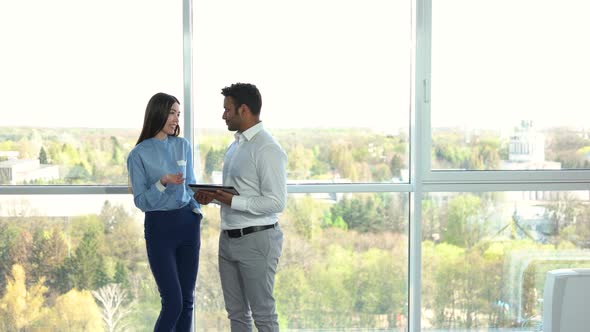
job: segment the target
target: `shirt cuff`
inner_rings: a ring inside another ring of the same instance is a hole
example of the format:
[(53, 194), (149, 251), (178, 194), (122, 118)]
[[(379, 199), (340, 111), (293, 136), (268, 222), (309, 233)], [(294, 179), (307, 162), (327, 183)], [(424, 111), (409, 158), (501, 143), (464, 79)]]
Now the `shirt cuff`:
[(161, 184), (160, 180), (158, 180), (155, 184), (156, 188), (161, 192), (164, 192), (166, 188), (165, 186)]
[(232, 209), (240, 211), (246, 211), (247, 207), (247, 199), (243, 197), (236, 195), (235, 194), (232, 198), (231, 207)]

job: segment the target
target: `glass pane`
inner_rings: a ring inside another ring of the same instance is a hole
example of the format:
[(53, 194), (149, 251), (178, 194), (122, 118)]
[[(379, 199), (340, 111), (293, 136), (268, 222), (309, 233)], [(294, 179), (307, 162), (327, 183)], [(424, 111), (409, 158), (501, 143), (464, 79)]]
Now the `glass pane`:
[[(118, 326), (128, 326), (130, 331), (151, 331), (160, 309), (159, 294), (147, 262), (143, 230), (143, 214), (133, 206), (132, 195), (40, 195), (22, 196), (0, 195), (0, 331), (110, 331), (100, 315), (120, 315), (121, 321)], [(27, 303), (27, 308), (22, 308), (18, 303)], [(121, 301), (121, 306), (115, 307), (117, 300)], [(102, 305), (99, 298), (106, 301)]]
[(590, 140), (588, 134), (589, 113), (590, 101), (584, 97), (590, 89), (590, 64), (587, 60), (590, 56), (590, 48), (585, 41), (590, 30), (590, 21), (585, 18), (590, 9), (590, 3), (582, 0), (545, 1), (525, 0), (508, 1), (474, 0), (452, 0), (448, 1), (432, 1), (432, 169), (505, 170), (579, 169), (589, 167)]
[[(124, 304), (118, 309), (125, 324), (131, 332), (152, 330), (160, 308), (159, 295), (147, 262), (143, 229), (143, 214), (134, 207), (131, 195), (40, 195), (22, 196), (0, 195), (0, 329), (10, 331), (19, 323), (20, 329), (49, 331), (78, 330), (107, 330), (99, 316), (108, 310), (97, 301), (98, 292), (113, 288)], [(301, 329), (315, 331), (330, 329), (383, 329), (403, 331), (407, 321), (407, 255), (408, 195), (396, 193), (364, 194), (292, 194), (280, 221), (286, 238), (276, 280), (275, 295), (282, 329)], [(219, 209), (212, 205), (204, 207), (199, 273), (196, 293), (198, 330), (229, 330), (217, 269), (217, 251), (219, 231)], [(32, 303), (28, 311), (19, 311), (14, 301)]]
[(480, 331), (487, 328), (501, 331), (540, 331), (545, 278), (548, 271), (563, 268), (590, 268), (590, 224), (589, 191), (565, 192), (536, 191), (532, 192), (468, 193), (430, 193), (423, 202), (422, 283), (422, 326), (424, 330), (465, 331)]
[(0, 88), (4, 95), (0, 113), (0, 184), (127, 184), (125, 160), (127, 154), (137, 140), (148, 100), (155, 92), (164, 91), (182, 98), (182, 2), (158, 1), (75, 1), (61, 0), (53, 1), (34, 0), (26, 2), (14, 1), (0, 1), (0, 39), (5, 50), (0, 66)]
[(260, 1), (208, 1), (194, 0), (194, 13), (195, 126), (203, 162), (211, 158), (212, 162), (204, 165), (204, 180), (216, 182), (218, 172), (218, 156), (231, 138), (222, 119), (223, 105), (222, 88), (236, 82), (252, 83), (258, 86), (263, 98), (261, 118), (266, 128), (272, 131), (290, 157), (288, 169), (289, 181), (302, 183), (351, 182), (407, 182), (409, 147), (408, 143), (411, 79), (411, 1), (372, 1), (368, 6), (365, 1), (307, 0), (294, 2)]
[[(330, 330), (372, 330), (405, 331), (407, 326), (408, 244), (407, 230), (408, 222), (408, 195), (396, 193), (366, 194), (298, 194), (289, 196), (286, 209), (279, 220), (284, 234), (283, 250), (276, 278), (275, 295), (281, 330), (323, 331)], [(217, 268), (217, 251), (219, 223), (219, 210), (209, 206), (204, 220), (197, 296), (201, 299), (198, 303), (197, 316), (198, 328), (209, 331), (229, 331), (229, 326), (219, 283)]]

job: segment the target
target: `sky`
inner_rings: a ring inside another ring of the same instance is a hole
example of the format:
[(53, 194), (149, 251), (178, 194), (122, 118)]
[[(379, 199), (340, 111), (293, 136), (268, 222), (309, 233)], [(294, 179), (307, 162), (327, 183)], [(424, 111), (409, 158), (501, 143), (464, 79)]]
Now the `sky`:
[[(193, 83), (194, 127), (199, 128), (223, 128), (221, 88), (235, 82), (255, 83), (263, 95), (262, 121), (270, 128), (337, 127), (368, 127), (386, 130), (408, 126), (411, 97), (412, 25), (411, 0), (304, 0), (293, 2), (270, 0), (193, 0)], [(157, 91), (169, 92), (183, 101), (182, 60), (182, 1), (156, 0), (105, 0), (96, 2), (69, 0), (0, 1), (0, 42), (4, 46), (0, 62), (0, 87), (3, 98), (0, 108), (0, 126), (23, 126), (141, 128), (146, 102)], [(491, 128), (512, 127), (524, 119), (531, 119), (541, 126), (566, 125), (584, 126), (590, 122), (590, 102), (585, 97), (590, 89), (590, 47), (586, 41), (590, 23), (585, 17), (590, 10), (590, 3), (583, 0), (433, 0), (432, 73), (432, 125)]]

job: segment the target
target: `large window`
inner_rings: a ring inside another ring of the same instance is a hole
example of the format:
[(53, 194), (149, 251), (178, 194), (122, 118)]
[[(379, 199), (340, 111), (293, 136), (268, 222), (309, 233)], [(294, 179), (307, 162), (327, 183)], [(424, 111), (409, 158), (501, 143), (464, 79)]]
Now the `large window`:
[[(2, 195), (0, 202), (0, 330), (94, 331), (126, 329), (130, 331), (144, 331), (152, 329), (158, 313), (160, 302), (157, 289), (147, 263), (143, 233), (143, 216), (133, 205), (131, 197), (127, 195), (18, 196)], [(275, 295), (283, 329), (404, 328), (407, 324), (407, 253), (408, 195), (395, 193), (367, 194), (337, 194), (291, 195), (281, 221), (285, 241), (276, 282)], [(205, 207), (202, 231), (201, 262), (197, 290), (197, 323), (200, 330), (229, 330), (222, 298), (217, 267), (217, 253), (219, 210), (213, 205)], [(31, 304), (26, 309), (18, 305), (21, 300)]]
[[(429, 331), (534, 331), (540, 328), (545, 272), (561, 267), (589, 267), (590, 139), (586, 125), (590, 48), (583, 42), (590, 27), (584, 15), (590, 10), (585, 0), (543, 1), (433, 0), (205, 1), (48, 1), (0, 2), (0, 37), (3, 47), (0, 81), (4, 99), (0, 108), (0, 330), (108, 331), (114, 323), (103, 317), (107, 295), (121, 300), (119, 329), (143, 331), (152, 329), (159, 310), (159, 296), (147, 263), (141, 215), (128, 192), (125, 159), (137, 140), (148, 98), (160, 91), (178, 96), (183, 107), (183, 132), (194, 147), (197, 179), (219, 184), (224, 151), (233, 138), (222, 120), (222, 88), (238, 81), (257, 84), (263, 95), (262, 121), (288, 153), (289, 202), (279, 221), (286, 237), (277, 276), (275, 296), (282, 330), (301, 331), (348, 330)], [(196, 331), (229, 330), (217, 271), (218, 207), (204, 207), (200, 268), (196, 294)]]
[(587, 78), (590, 74), (590, 47), (584, 42), (590, 23), (586, 18), (590, 6), (587, 2), (578, 0), (554, 1), (519, 0), (515, 1), (464, 0), (432, 1), (432, 169), (492, 170), (545, 170), (590, 168), (590, 144), (588, 129), (590, 102), (583, 97), (590, 88)]
[[(400, 193), (362, 194), (335, 193), (331, 194), (295, 194), (289, 196), (287, 207), (280, 220), (285, 237), (279, 270), (276, 279), (275, 297), (280, 318), (281, 329), (311, 331), (329, 329), (353, 330), (364, 329), (405, 329), (407, 325), (407, 257), (408, 195)], [(202, 330), (228, 330), (229, 326), (220, 287), (217, 266), (217, 254), (219, 211), (215, 206), (207, 207), (204, 224), (198, 291), (197, 323)]]
[(586, 267), (590, 266), (590, 204), (588, 191), (559, 192), (551, 191), (520, 192), (485, 192), (481, 193), (449, 192), (430, 193), (423, 201), (422, 265), (423, 269), (422, 324), (423, 329), (440, 329), (444, 330), (508, 328), (518, 326), (527, 331), (539, 331), (541, 326), (543, 293), (546, 273), (552, 269)]
[[(148, 266), (144, 243), (142, 219), (129, 195), (0, 195), (0, 331), (38, 330), (47, 331), (114, 331), (131, 325), (137, 331), (150, 330), (159, 310), (159, 296)], [(117, 324), (117, 317), (123, 318)]]
[(164, 91), (182, 98), (182, 7), (180, 2), (160, 1), (52, 1), (35, 0), (26, 2), (14, 1), (0, 2), (0, 38), (3, 50), (0, 65), (0, 88), (3, 98), (0, 110), (0, 185), (45, 184), (127, 184), (125, 157), (138, 138), (147, 101), (155, 92)]
[(195, 110), (194, 123), (200, 148), (204, 180), (218, 182), (220, 158), (231, 137), (222, 119), (223, 103), (222, 88), (236, 82), (255, 83), (261, 91), (263, 102), (261, 117), (266, 128), (272, 130), (289, 155), (288, 177), (291, 182), (305, 183), (364, 182), (408, 182), (410, 93), (411, 89), (411, 1), (373, 1), (368, 5), (362, 1), (337, 1), (331, 0), (279, 3), (273, 1), (208, 1), (194, 0), (194, 80)]

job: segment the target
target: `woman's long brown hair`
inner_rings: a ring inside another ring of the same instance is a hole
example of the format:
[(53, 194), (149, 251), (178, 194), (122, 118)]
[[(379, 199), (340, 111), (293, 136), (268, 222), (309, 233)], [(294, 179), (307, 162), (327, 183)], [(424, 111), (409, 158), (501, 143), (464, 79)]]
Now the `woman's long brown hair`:
[[(160, 92), (151, 97), (147, 105), (144, 117), (144, 121), (142, 130), (136, 145), (142, 142), (143, 140), (154, 137), (164, 126), (168, 118), (169, 112), (174, 103), (179, 103), (177, 98), (168, 94)], [(129, 176), (128, 177), (128, 189), (129, 193), (133, 194), (133, 190), (131, 184)], [(178, 136), (180, 132), (180, 128), (178, 125), (175, 130), (174, 136)]]
[[(144, 121), (142, 130), (136, 145), (147, 139), (154, 137), (162, 130), (168, 118), (169, 112), (174, 103), (179, 103), (177, 98), (168, 94), (160, 92), (151, 97), (147, 105), (144, 117)], [(180, 127), (177, 126), (173, 135), (177, 137), (180, 133)]]

